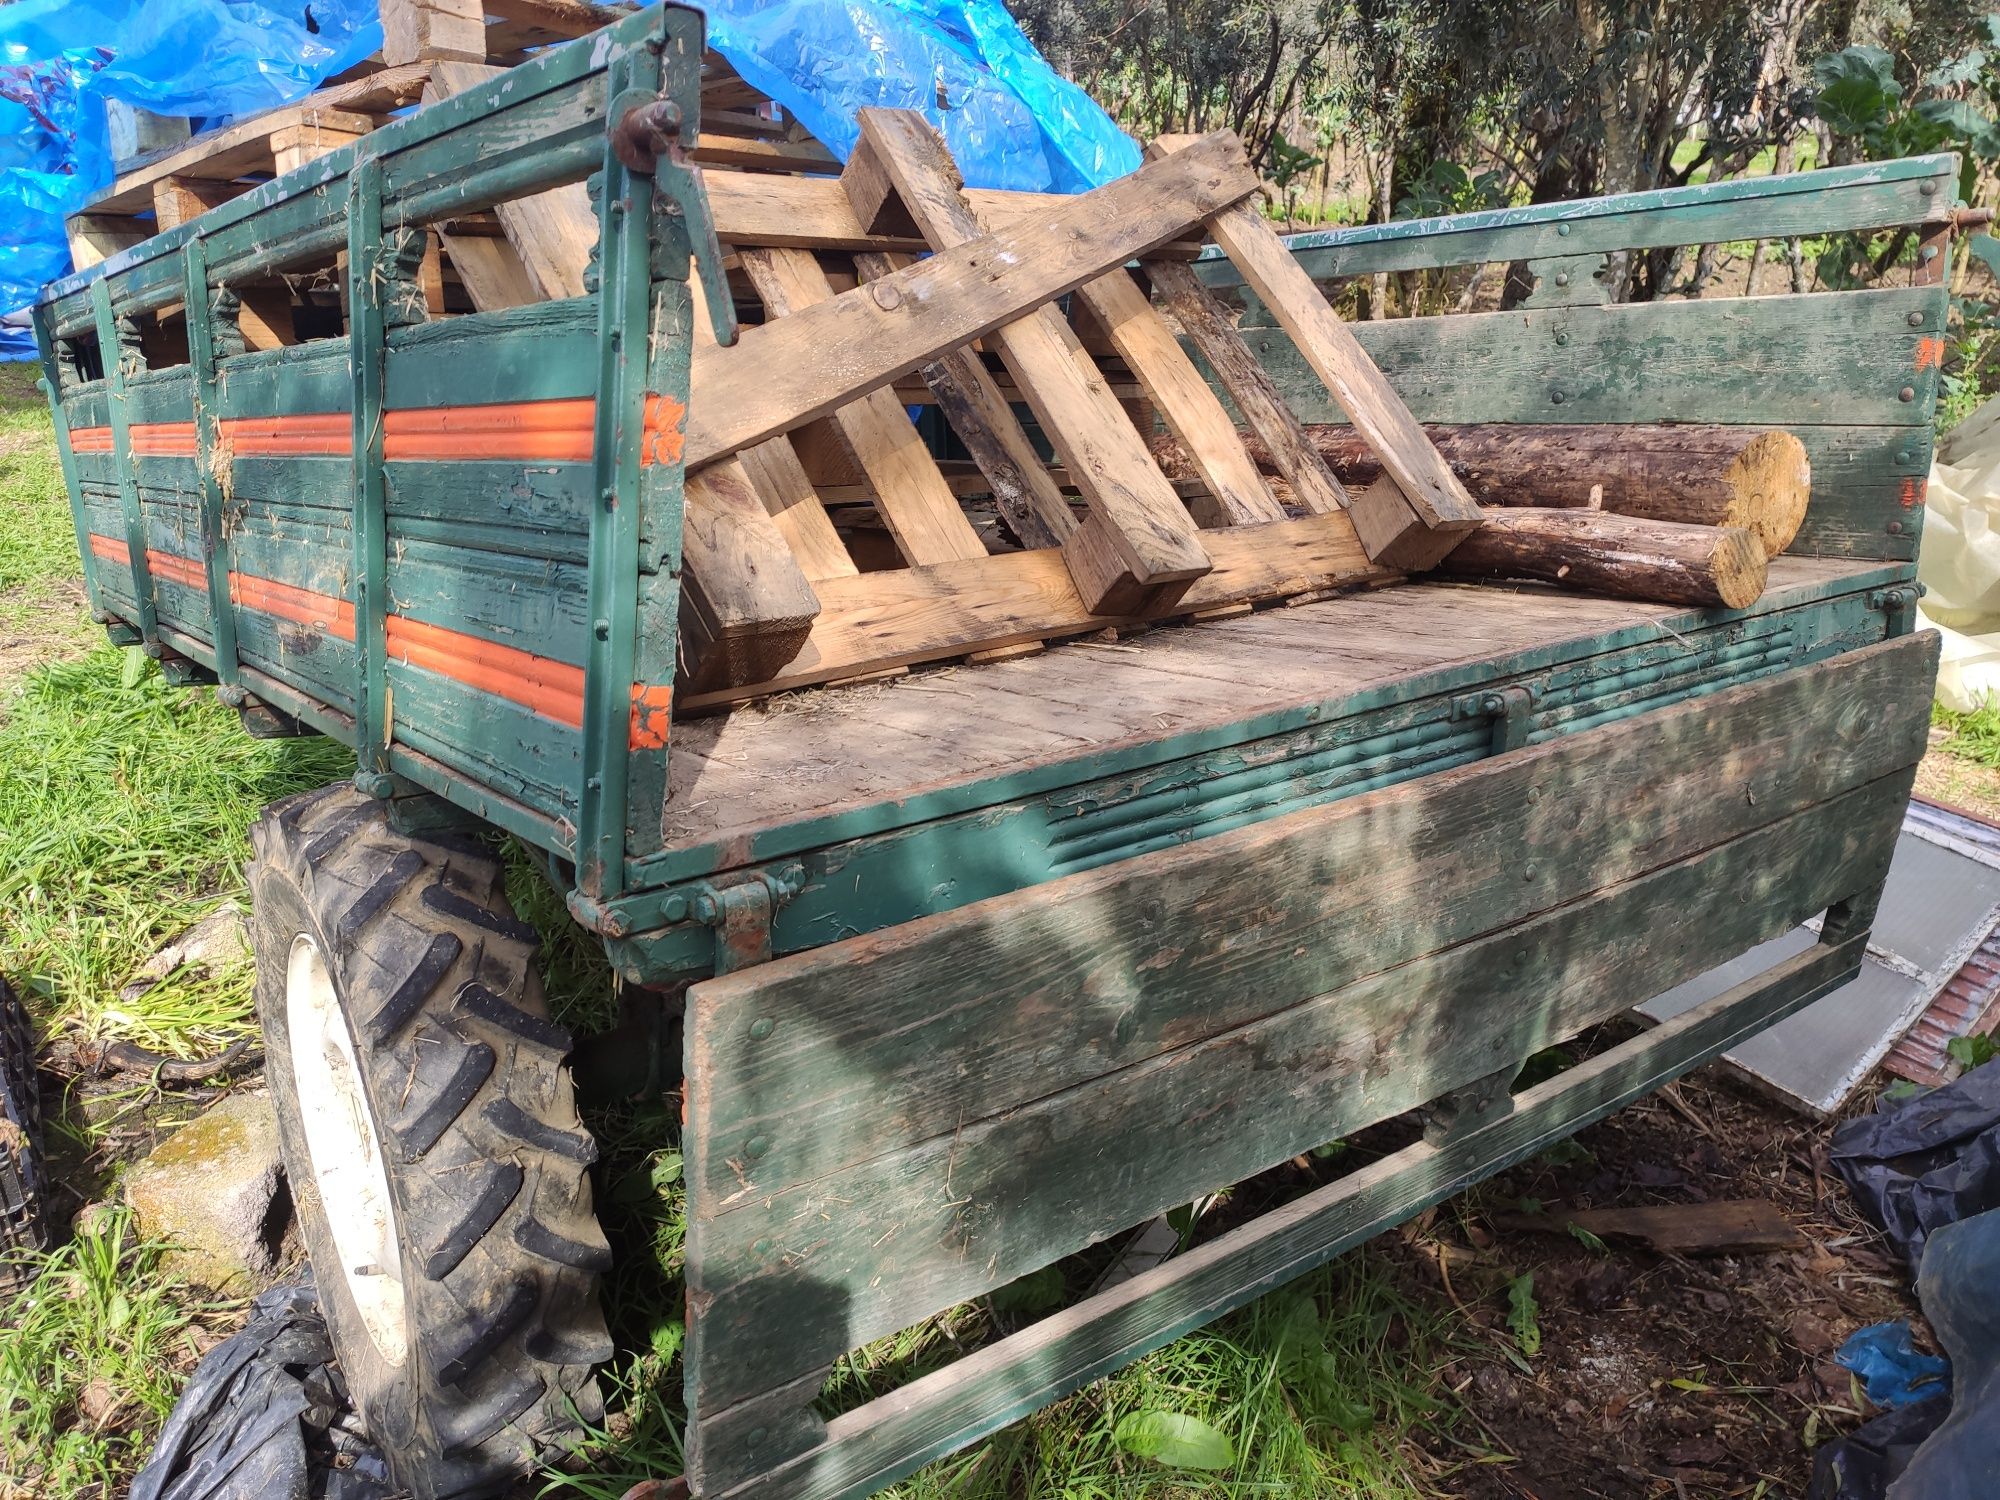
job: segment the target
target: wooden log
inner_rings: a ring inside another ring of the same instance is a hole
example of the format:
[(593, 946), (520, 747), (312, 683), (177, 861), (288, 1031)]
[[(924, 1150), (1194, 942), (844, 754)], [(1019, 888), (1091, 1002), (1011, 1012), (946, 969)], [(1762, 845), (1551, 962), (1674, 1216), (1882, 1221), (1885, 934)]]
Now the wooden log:
[(1471, 579), (1522, 579), (1549, 582), (1635, 600), (1702, 606), (1747, 607), (1763, 593), (1768, 562), (1761, 546), (1747, 528), (1702, 526), (1651, 520), (1585, 509), (1512, 508), (1488, 510), (1484, 526), (1461, 542), (1436, 568), (1440, 575)]
[[(1775, 429), (1647, 424), (1570, 425), (1485, 423), (1460, 425), (1426, 424), (1425, 430), (1470, 491), (1485, 505), (1595, 508), (1646, 519), (1749, 529), (1772, 557), (1790, 546), (1805, 516), (1812, 482), (1806, 446), (1791, 432)], [(1305, 430), (1311, 443), (1344, 483), (1372, 484), (1382, 473), (1380, 461), (1354, 428), (1343, 424), (1310, 424)], [(1276, 473), (1276, 455), (1253, 433), (1244, 441), (1261, 468)]]

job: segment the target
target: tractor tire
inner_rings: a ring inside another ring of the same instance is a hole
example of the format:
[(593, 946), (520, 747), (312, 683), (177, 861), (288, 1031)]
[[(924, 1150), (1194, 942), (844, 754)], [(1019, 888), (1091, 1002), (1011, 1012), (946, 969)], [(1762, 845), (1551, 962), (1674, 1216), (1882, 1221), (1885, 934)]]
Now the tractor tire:
[(504, 1487), (604, 1412), (592, 1369), (612, 1354), (595, 1288), (610, 1251), (594, 1216), (588, 1169), (597, 1152), (578, 1118), (565, 1061), (571, 1039), (550, 1020), (534, 957), (538, 938), (506, 902), (498, 859), (481, 845), (446, 833), (411, 837), (391, 828), (383, 804), (342, 784), (271, 805), (251, 832), (256, 992), (287, 1175), (338, 1359), (365, 1426), (388, 1455), (397, 1481), (420, 1500), (486, 1495)]
[(24, 1007), (7, 981), (0, 977), (0, 1294), (11, 1293), (32, 1280), (36, 1270), (29, 1255), (48, 1249), (42, 1159), (43, 1142), (41, 1110), (32, 1028)]

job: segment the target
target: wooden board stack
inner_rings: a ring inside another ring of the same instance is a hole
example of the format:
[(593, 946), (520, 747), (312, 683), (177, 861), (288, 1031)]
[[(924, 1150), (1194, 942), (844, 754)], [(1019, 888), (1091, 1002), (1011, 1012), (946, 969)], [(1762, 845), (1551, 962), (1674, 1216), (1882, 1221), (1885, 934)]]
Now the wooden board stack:
[[(861, 143), (845, 167), (711, 54), (696, 148), (742, 337), (722, 346), (697, 306), (688, 428), (680, 708), (697, 711), (805, 684), (855, 680), (924, 662), (1033, 652), (1044, 641), (1164, 618), (1201, 617), (1435, 568), (1448, 577), (1534, 579), (1677, 603), (1744, 606), (1762, 592), (1765, 558), (1789, 542), (1804, 508), (1803, 450), (1781, 433), (1753, 453), (1631, 433), (1626, 448), (1593, 454), (1531, 433), (1425, 430), (1253, 204), (1260, 185), (1233, 136), (1160, 139), (1137, 174), (1078, 197), (967, 191), (938, 135), (914, 112), (863, 111)], [(184, 219), (373, 127), (389, 110), (474, 88), (525, 50), (592, 30), (612, 13), (565, 0), (386, 0), (383, 65), (292, 106), (137, 164), (76, 224), (80, 264), (116, 238)], [(589, 192), (580, 183), (433, 227), (423, 285), (431, 317), (583, 295), (598, 228)], [(1213, 240), (1280, 324), (1353, 426), (1306, 430), (1189, 261)], [(248, 346), (289, 344), (313, 317), (341, 316), (302, 277), (244, 290)]]

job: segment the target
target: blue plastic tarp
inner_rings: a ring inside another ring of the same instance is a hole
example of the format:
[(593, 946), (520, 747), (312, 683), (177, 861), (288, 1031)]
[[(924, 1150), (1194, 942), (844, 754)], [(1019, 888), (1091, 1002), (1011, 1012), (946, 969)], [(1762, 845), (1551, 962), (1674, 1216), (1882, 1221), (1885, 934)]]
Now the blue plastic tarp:
[[(246, 114), (294, 100), (381, 46), (375, 0), (19, 0), (0, 7), (0, 312), (23, 306), (70, 266), (61, 218), (84, 207), (113, 178), (106, 103), (115, 99), (164, 115), (209, 118)], [(1046, 64), (999, 0), (723, 0), (708, 8), (709, 44), (844, 160), (858, 140), (857, 112), (868, 105), (919, 109), (940, 128), (969, 186), (1056, 192), (1080, 192), (1137, 169), (1140, 150), (1083, 91)]]
[(43, 284), (69, 270), (62, 218), (86, 206), (114, 177), (106, 104), (114, 99), (162, 115), (208, 119), (255, 113), (294, 100), (381, 47), (375, 0), (18, 0), (0, 8), (0, 227), (0, 313), (28, 304)]

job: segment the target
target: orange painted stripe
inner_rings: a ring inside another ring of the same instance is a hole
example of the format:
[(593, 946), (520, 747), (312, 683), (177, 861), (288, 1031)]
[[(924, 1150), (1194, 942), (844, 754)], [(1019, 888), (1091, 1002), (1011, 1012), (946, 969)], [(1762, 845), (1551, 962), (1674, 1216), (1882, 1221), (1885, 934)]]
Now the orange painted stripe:
[[(385, 621), (387, 650), (393, 659), (505, 699), (574, 730), (583, 727), (584, 670), (507, 645), (392, 613)], [(356, 639), (355, 611), (350, 601), (271, 579), (231, 571), (229, 578), (231, 598), (235, 605), (312, 627), (351, 643)], [(633, 684), (628, 744), (633, 751), (666, 747), (673, 713), (671, 686)], [(148, 548), (148, 561), (157, 575), (198, 589), (207, 583), (199, 563)], [(92, 532), (89, 543), (94, 554), (129, 565), (129, 548), (115, 538)]]
[(190, 422), (133, 424), (128, 429), (129, 451), (136, 456), (196, 456), (197, 446), (194, 424)]
[(113, 430), (107, 426), (103, 427), (72, 429), (69, 435), (72, 453), (107, 454), (113, 451)]
[(1945, 344), (1942, 338), (1934, 336), (1926, 336), (1918, 339), (1915, 358), (1915, 369), (1919, 372), (1929, 369), (1941, 367), (1945, 351)]

